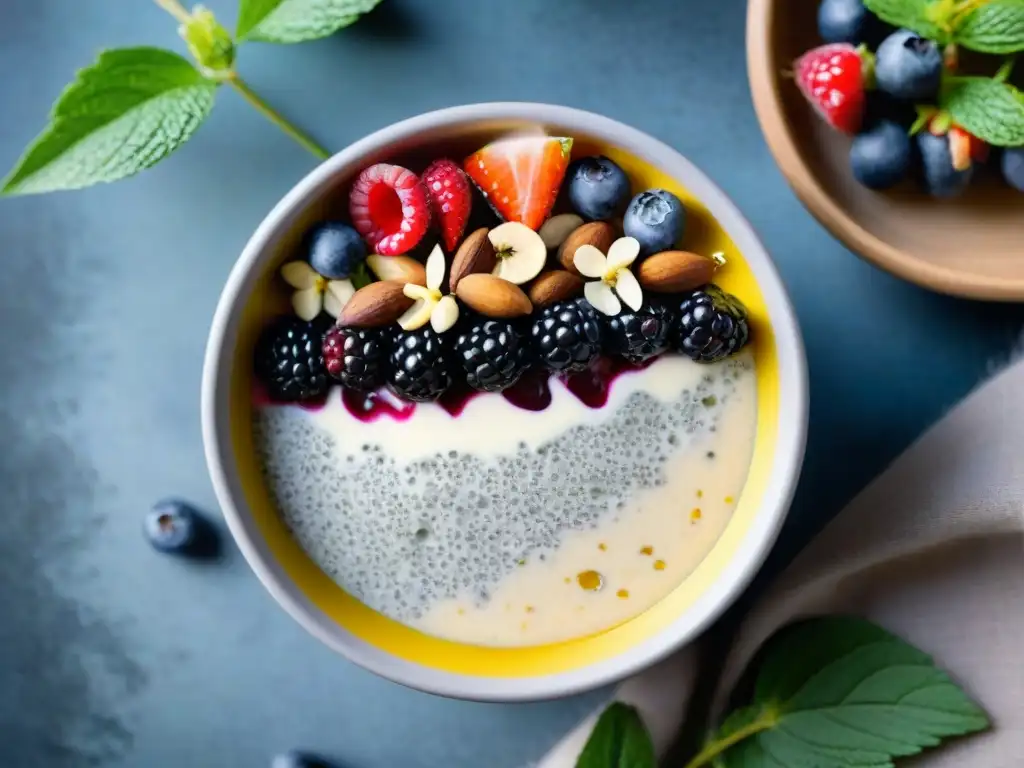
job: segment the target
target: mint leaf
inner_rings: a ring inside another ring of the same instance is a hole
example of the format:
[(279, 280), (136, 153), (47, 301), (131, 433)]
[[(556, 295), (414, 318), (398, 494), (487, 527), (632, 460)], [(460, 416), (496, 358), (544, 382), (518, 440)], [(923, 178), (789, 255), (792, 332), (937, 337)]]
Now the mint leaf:
[(576, 764), (576, 768), (657, 768), (657, 762), (650, 737), (635, 708), (616, 701), (605, 709), (595, 725), (594, 729)]
[(237, 39), (279, 43), (293, 43), (325, 37), (353, 23), (362, 15), (376, 7), (382, 0), (240, 0), (239, 18), (236, 33)]
[(920, 35), (944, 44), (948, 41), (948, 35), (931, 17), (929, 13), (932, 3), (927, 0), (864, 0), (864, 4), (867, 9), (884, 21), (894, 26), (910, 29)]
[[(935, 667), (930, 657), (881, 628), (861, 619), (836, 617), (811, 620), (780, 631), (766, 646), (751, 706), (728, 718), (704, 752), (724, 768), (777, 768), (781, 766), (814, 766), (818, 768), (893, 768), (893, 758), (917, 754), (949, 737), (981, 731), (990, 725), (987, 716), (945, 673)], [(729, 747), (719, 754), (720, 745)]]
[(980, 52), (1001, 55), (1024, 51), (1024, 0), (990, 0), (966, 17), (954, 36), (954, 41), (966, 48)]
[(375, 281), (369, 272), (365, 262), (360, 262), (352, 272), (349, 277), (355, 289), (358, 290)]
[(1013, 147), (1024, 145), (1024, 101), (1019, 90), (1009, 84), (982, 77), (958, 77), (947, 79), (940, 97), (940, 106), (950, 113), (954, 122), (972, 134), (994, 146)]
[(172, 52), (156, 48), (142, 47), (105, 51), (66, 88), (52, 109), (50, 123), (30, 146), (3, 182), (2, 194), (26, 194), (75, 189), (128, 177), (157, 163), (184, 143), (195, 131), (212, 108), (216, 84), (202, 76), (187, 60)]

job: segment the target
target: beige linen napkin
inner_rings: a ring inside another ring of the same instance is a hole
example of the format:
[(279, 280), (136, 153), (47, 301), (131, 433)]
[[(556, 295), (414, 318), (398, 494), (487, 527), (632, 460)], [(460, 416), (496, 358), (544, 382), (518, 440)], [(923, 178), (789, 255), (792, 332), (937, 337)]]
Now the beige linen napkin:
[[(1020, 768), (1024, 763), (1024, 359), (985, 383), (926, 433), (842, 511), (785, 572), (744, 621), (726, 661), (714, 708), (717, 712), (755, 651), (776, 629), (802, 617), (827, 614), (854, 614), (871, 619), (929, 653), (991, 714), (996, 726), (991, 732), (949, 744), (913, 762), (931, 768)], [(664, 754), (678, 733), (701, 656), (698, 643), (621, 685), (614, 697), (638, 706), (660, 754)], [(596, 718), (595, 712), (540, 761), (538, 768), (572, 768)]]

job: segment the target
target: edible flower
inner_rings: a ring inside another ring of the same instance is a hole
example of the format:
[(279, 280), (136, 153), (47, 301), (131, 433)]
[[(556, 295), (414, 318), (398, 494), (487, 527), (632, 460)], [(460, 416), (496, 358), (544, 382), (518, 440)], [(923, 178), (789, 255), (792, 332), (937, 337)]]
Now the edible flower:
[(621, 311), (623, 302), (635, 311), (640, 309), (643, 299), (641, 286), (629, 267), (636, 259), (640, 251), (640, 245), (637, 239), (630, 237), (622, 237), (613, 242), (606, 255), (593, 245), (582, 245), (575, 252), (572, 263), (583, 276), (597, 279), (586, 283), (584, 287), (585, 298), (596, 309), (609, 316), (615, 316)]
[(336, 319), (356, 291), (350, 279), (330, 280), (319, 274), (306, 261), (294, 261), (284, 264), (280, 272), (286, 283), (296, 289), (292, 296), (292, 305), (295, 312), (300, 318), (308, 322), (317, 317), (322, 310)]
[(450, 295), (442, 295), (441, 288), (445, 271), (445, 257), (440, 245), (436, 245), (425, 262), (426, 286), (406, 282), (403, 291), (404, 295), (416, 301), (396, 322), (405, 330), (415, 330), (425, 325), (429, 321), (435, 332), (443, 333), (455, 325), (459, 316), (459, 309), (454, 297)]

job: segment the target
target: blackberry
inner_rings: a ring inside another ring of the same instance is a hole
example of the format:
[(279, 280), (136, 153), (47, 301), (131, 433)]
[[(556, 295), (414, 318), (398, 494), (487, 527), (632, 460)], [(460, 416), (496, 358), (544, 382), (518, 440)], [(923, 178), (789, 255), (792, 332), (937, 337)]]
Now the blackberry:
[(535, 317), (531, 329), (534, 351), (541, 363), (553, 371), (569, 373), (583, 371), (599, 353), (601, 346), (601, 324), (596, 311), (583, 298), (559, 303), (543, 309)]
[(475, 318), (458, 333), (455, 344), (456, 356), (464, 371), (468, 385), (476, 390), (498, 392), (514, 384), (530, 364), (530, 350), (527, 342), (516, 325), (508, 321), (482, 318)]
[(312, 399), (325, 395), (330, 385), (322, 355), (322, 345), (326, 325), (318, 319), (308, 323), (296, 317), (286, 317), (280, 319), (264, 331), (257, 343), (255, 354), (255, 371), (272, 398), (287, 402), (292, 402)]
[(699, 363), (711, 363), (725, 358), (741, 349), (750, 340), (746, 309), (736, 297), (726, 293), (712, 283), (687, 294), (680, 303), (677, 318), (673, 326), (671, 342), (674, 348)]
[(672, 310), (660, 303), (646, 303), (637, 311), (625, 310), (618, 315), (604, 318), (604, 350), (635, 364), (639, 364), (665, 352), (669, 346), (669, 338), (673, 316)]
[(323, 355), (327, 372), (345, 387), (358, 392), (371, 393), (385, 384), (388, 357), (391, 349), (392, 333), (391, 328), (354, 328), (334, 327), (326, 333), (323, 343)]
[(454, 383), (448, 351), (441, 336), (427, 326), (413, 331), (400, 331), (394, 337), (390, 359), (390, 370), (388, 374), (388, 386), (397, 395), (406, 401), (421, 402), (436, 400)]

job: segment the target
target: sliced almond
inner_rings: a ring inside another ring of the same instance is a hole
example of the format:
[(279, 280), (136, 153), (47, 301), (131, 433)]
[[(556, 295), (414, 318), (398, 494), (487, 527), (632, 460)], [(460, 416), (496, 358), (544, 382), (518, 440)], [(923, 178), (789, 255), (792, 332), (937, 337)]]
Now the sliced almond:
[(455, 326), (459, 317), (459, 310), (458, 305), (454, 297), (450, 295), (446, 295), (439, 300), (433, 308), (431, 313), (430, 320), (433, 330), (438, 333), (443, 333)]
[(480, 273), (492, 273), (497, 260), (493, 246), (488, 238), (488, 228), (480, 228), (468, 235), (458, 249), (452, 262), (449, 280), (449, 290), (455, 293), (459, 281), (466, 275)]
[(542, 273), (534, 280), (529, 289), (528, 296), (534, 306), (539, 307), (544, 307), (575, 297), (582, 293), (584, 282), (579, 276), (564, 270), (553, 270)]
[(428, 299), (419, 299), (397, 319), (397, 324), (404, 330), (408, 331), (415, 330), (424, 326), (429, 322), (436, 303)]
[(532, 305), (528, 297), (517, 285), (493, 275), (479, 273), (466, 276), (459, 281), (456, 296), (468, 306), (483, 315), (494, 318), (510, 318), (527, 315), (532, 311)]
[(339, 325), (355, 327), (381, 327), (395, 322), (407, 310), (413, 305), (414, 300), (404, 294), (404, 284), (396, 281), (383, 281), (369, 284), (356, 292), (348, 302), (338, 319)]
[(567, 213), (554, 216), (545, 221), (539, 230), (539, 234), (549, 250), (554, 250), (560, 247), (572, 232), (584, 224), (584, 220), (579, 215), (572, 213)]
[(636, 269), (637, 276), (642, 287), (646, 290), (657, 293), (676, 293), (694, 289), (711, 281), (717, 265), (714, 260), (690, 252), (680, 251), (665, 251), (648, 257)]
[(367, 266), (379, 280), (426, 285), (426, 271), (424, 265), (412, 258), (404, 255), (394, 256), (385, 256), (377, 254), (372, 254), (366, 257)]
[(506, 222), (488, 232), (488, 237), (496, 253), (497, 262), (493, 270), (494, 275), (518, 285), (527, 283), (539, 274), (547, 261), (547, 248), (538, 233), (520, 222)]
[(573, 263), (573, 258), (577, 249), (583, 245), (590, 245), (598, 249), (602, 254), (606, 254), (616, 238), (615, 228), (611, 224), (601, 221), (595, 221), (583, 225), (572, 232), (564, 242), (558, 252), (558, 258), (563, 267), (574, 274), (580, 274)]

